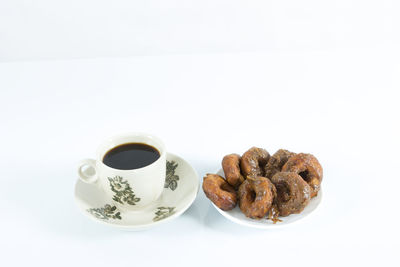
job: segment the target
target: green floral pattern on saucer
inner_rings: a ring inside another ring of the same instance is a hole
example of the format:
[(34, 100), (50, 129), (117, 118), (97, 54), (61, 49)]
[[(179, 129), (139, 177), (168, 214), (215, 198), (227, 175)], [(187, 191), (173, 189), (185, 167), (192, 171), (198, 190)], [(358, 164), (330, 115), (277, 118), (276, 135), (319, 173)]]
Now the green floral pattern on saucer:
[(112, 206), (108, 204), (107, 203), (104, 207), (98, 208), (93, 208), (87, 209), (88, 212), (94, 216), (99, 219), (105, 220), (112, 219), (117, 219), (121, 220), (120, 212), (117, 210), (116, 206)]
[(125, 204), (126, 203), (130, 205), (135, 205), (135, 203), (140, 201), (140, 198), (136, 197), (133, 191), (128, 182), (128, 181), (124, 180), (122, 176), (116, 176), (113, 178), (108, 177), (109, 182), (111, 187), (111, 190), (115, 193), (113, 197), (113, 200), (121, 204)]
[[(167, 153), (166, 158), (168, 162), (166, 173), (167, 182), (161, 197), (159, 198), (150, 205), (143, 208), (139, 207), (143, 200), (142, 196), (138, 194), (138, 188), (123, 174), (109, 175), (110, 179), (105, 180), (105, 189), (111, 193), (111, 195), (107, 194), (104, 189), (99, 186), (88, 184), (79, 179), (76, 181), (74, 197), (77, 205), (84, 215), (90, 217), (90, 219), (108, 226), (123, 230), (128, 230), (137, 231), (151, 228), (171, 221), (181, 215), (188, 209), (195, 199), (200, 185), (197, 173), (187, 161), (171, 153)], [(130, 195), (136, 206), (129, 206), (123, 199)], [(122, 205), (111, 199), (114, 195), (126, 204)], [(137, 207), (133, 212), (123, 207)], [(176, 190), (171, 190), (170, 183), (171, 185)], [(177, 183), (171, 183), (171, 181), (176, 181)], [(140, 202), (135, 201), (139, 198)], [(115, 176), (123, 176), (120, 178)], [(112, 187), (115, 191), (111, 191)]]
[(177, 188), (178, 184), (179, 176), (175, 174), (175, 171), (179, 164), (174, 161), (167, 161), (166, 164), (166, 178), (164, 188), (169, 188), (174, 191)]
[(155, 213), (156, 216), (153, 219), (153, 221), (159, 221), (168, 217), (175, 213), (174, 209), (176, 208), (174, 207), (158, 207), (156, 212)]

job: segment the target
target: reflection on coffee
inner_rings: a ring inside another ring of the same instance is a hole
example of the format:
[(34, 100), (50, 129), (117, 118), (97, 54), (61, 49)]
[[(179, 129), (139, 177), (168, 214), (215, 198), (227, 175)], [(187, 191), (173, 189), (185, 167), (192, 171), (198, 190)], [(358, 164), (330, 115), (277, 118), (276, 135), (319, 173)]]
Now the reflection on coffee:
[(115, 169), (125, 170), (129, 170), (141, 168), (149, 165), (156, 161), (160, 156), (160, 152), (155, 148), (149, 145), (141, 143), (126, 143), (113, 148), (107, 152), (103, 158), (103, 163), (108, 166)]

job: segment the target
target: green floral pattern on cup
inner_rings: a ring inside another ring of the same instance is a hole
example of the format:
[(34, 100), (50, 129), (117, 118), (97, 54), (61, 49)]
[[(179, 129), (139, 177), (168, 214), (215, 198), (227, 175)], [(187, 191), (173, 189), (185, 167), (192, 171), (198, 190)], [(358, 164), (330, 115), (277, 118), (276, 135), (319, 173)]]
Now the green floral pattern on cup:
[(117, 219), (121, 220), (120, 212), (117, 210), (116, 206), (112, 206), (108, 204), (107, 203), (104, 207), (98, 208), (93, 208), (87, 209), (88, 212), (94, 216), (99, 219), (106, 220), (110, 219), (109, 218), (113, 219)]
[(174, 191), (177, 188), (178, 184), (179, 176), (175, 174), (175, 171), (179, 164), (174, 161), (167, 161), (166, 164), (166, 178), (164, 188), (169, 188)]
[(155, 213), (156, 216), (153, 219), (154, 222), (159, 221), (168, 217), (175, 213), (174, 209), (176, 208), (174, 207), (158, 207), (156, 212)]
[(128, 182), (128, 181), (124, 180), (122, 176), (116, 176), (113, 178), (108, 177), (109, 182), (110, 184), (111, 190), (115, 193), (112, 199), (117, 202), (123, 204), (135, 205), (135, 203), (140, 201), (140, 198), (136, 197), (133, 191)]

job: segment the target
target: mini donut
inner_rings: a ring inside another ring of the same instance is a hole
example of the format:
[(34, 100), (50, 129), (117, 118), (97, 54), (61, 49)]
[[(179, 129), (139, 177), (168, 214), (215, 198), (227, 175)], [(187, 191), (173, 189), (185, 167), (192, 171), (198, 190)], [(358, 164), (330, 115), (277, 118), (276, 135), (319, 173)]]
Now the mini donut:
[(270, 157), (268, 162), (266, 166), (265, 167), (265, 177), (270, 178), (277, 173), (281, 171), (283, 166), (288, 160), (290, 158), (296, 154), (287, 150), (281, 149), (280, 149), (276, 152)]
[(275, 187), (270, 180), (264, 177), (259, 176), (255, 178), (249, 178), (244, 181), (240, 186), (238, 191), (239, 199), (239, 206), (242, 212), (248, 217), (256, 219), (260, 219), (264, 217), (270, 209), (274, 199), (276, 195), (276, 191)]
[(233, 187), (228, 184), (222, 177), (216, 174), (207, 174), (203, 179), (203, 183), (202, 187), (205, 194), (216, 206), (223, 210), (231, 210), (236, 206), (237, 202), (237, 194)]
[(291, 214), (298, 213), (302, 212), (306, 206), (309, 202), (311, 197), (311, 189), (309, 185), (303, 180), (301, 176), (293, 172), (279, 172), (272, 177), (271, 181), (275, 185), (277, 193), (275, 200), (280, 216), (287, 216)]
[(311, 197), (315, 197), (318, 193), (322, 181), (323, 175), (323, 171), (322, 167), (316, 158), (312, 154), (299, 153), (288, 160), (282, 168), (282, 171), (289, 172), (294, 172), (298, 174), (310, 185), (311, 189)]
[(247, 151), (243, 154), (240, 163), (240, 167), (243, 174), (247, 177), (252, 177), (254, 178), (258, 176), (264, 176), (264, 168), (268, 161), (270, 156), (268, 152), (264, 149), (255, 147), (252, 147)]
[(236, 189), (237, 189), (244, 180), (244, 178), (241, 173), (240, 166), (240, 155), (236, 154), (229, 154), (224, 157), (222, 161), (222, 166), (225, 176), (226, 181), (232, 186)]

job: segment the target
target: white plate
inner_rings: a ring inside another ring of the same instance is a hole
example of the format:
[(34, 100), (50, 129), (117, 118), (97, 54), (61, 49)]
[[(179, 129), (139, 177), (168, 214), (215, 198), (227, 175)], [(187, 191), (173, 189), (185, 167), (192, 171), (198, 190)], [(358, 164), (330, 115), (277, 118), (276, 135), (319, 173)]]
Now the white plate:
[[(284, 226), (298, 221), (309, 215), (311, 213), (316, 210), (321, 201), (322, 197), (322, 189), (320, 189), (316, 197), (312, 198), (310, 202), (300, 214), (292, 214), (286, 217), (279, 217), (279, 219), (283, 221), (275, 223), (274, 225), (272, 221), (265, 218), (259, 220), (246, 217), (241, 211), (238, 205), (233, 209), (229, 211), (224, 211), (219, 208), (213, 203), (214, 206), (223, 216), (232, 221), (239, 224), (255, 228), (267, 229), (271, 229)], [(224, 177), (224, 173), (222, 169), (220, 169), (217, 174)]]
[(199, 187), (199, 180), (196, 172), (186, 161), (179, 157), (167, 152), (167, 175), (173, 176), (177, 183), (165, 188), (160, 198), (150, 205), (142, 209), (135, 211), (131, 211), (119, 210), (115, 205), (112, 200), (105, 196), (102, 189), (94, 185), (84, 183), (78, 179), (75, 188), (75, 201), (82, 213), (95, 221), (111, 226), (127, 230), (143, 230), (175, 219), (188, 209), (195, 199), (197, 195)]

